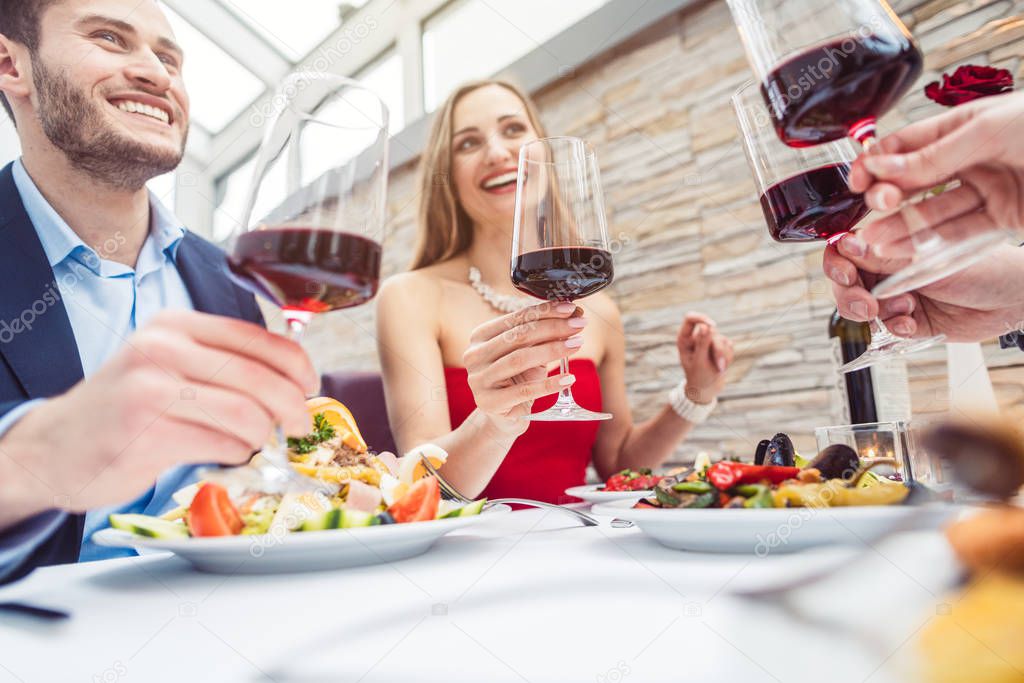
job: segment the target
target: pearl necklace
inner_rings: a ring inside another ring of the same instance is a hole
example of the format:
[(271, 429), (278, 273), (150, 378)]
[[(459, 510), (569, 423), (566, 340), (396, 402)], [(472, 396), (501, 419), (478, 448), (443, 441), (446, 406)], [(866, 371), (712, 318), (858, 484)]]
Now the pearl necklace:
[(481, 273), (476, 267), (471, 266), (469, 270), (469, 281), (473, 289), (493, 308), (504, 313), (512, 313), (534, 304), (534, 300), (521, 296), (499, 294), (486, 284), (482, 282)]

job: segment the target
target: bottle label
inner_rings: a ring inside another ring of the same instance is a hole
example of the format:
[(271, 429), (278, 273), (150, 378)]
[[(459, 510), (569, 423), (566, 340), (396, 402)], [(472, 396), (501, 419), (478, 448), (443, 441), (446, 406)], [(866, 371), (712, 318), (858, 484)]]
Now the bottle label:
[(832, 376), (832, 381), (829, 391), (829, 396), (832, 415), (839, 419), (834, 424), (846, 425), (851, 423), (851, 416), (847, 392), (847, 388), (845, 376), (839, 369), (844, 364), (840, 337), (832, 337), (829, 339), (833, 371)]
[(878, 418), (879, 422), (898, 421), (910, 421), (912, 410), (908, 374), (906, 361), (901, 358), (893, 358), (871, 366), (875, 403)]

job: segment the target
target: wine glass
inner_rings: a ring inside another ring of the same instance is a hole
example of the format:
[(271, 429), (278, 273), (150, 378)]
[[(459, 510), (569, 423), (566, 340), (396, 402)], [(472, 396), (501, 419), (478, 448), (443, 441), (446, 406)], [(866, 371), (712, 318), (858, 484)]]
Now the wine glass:
[[(380, 274), (388, 165), (388, 109), (378, 97), (355, 81), (325, 73), (297, 73), (286, 78), (273, 100), (275, 107), (258, 153), (243, 231), (233, 236), (228, 248), (228, 265), (236, 282), (280, 307), (287, 326), (286, 337), (299, 342), (313, 315), (364, 304), (376, 294)], [(243, 469), (259, 477), (248, 486), (266, 491), (325, 488), (293, 470), (287, 456), (285, 436), (278, 425), (274, 442), (266, 445), (252, 467)]]
[[(570, 302), (593, 294), (610, 284), (613, 278), (613, 263), (609, 242), (603, 196), (595, 152), (584, 140), (572, 137), (550, 137), (536, 140), (521, 146), (519, 158), (512, 251), (511, 276), (513, 285), (522, 292), (550, 302)], [(612, 419), (612, 414), (594, 412), (584, 409), (575, 402), (570, 389), (566, 386), (550, 409), (523, 418), (535, 421), (583, 421)], [(563, 358), (560, 363), (562, 375), (568, 373), (568, 358)]]
[[(848, 184), (849, 167), (859, 153), (854, 144), (846, 137), (812, 147), (794, 148), (782, 144), (776, 135), (770, 117), (754, 81), (749, 81), (733, 95), (732, 102), (744, 143), (744, 148), (760, 194), (760, 201), (772, 238), (780, 242), (800, 242), (820, 240), (833, 244), (854, 228), (869, 212), (863, 196), (850, 190)], [(863, 354), (839, 369), (846, 374), (892, 357), (925, 349), (945, 340), (942, 335), (921, 339), (902, 339), (892, 334), (877, 316), (872, 322), (871, 342)]]
[[(727, 0), (745, 49), (779, 138), (792, 148), (813, 146), (848, 136), (858, 141), (866, 152), (876, 143), (876, 119), (889, 111), (912, 86), (922, 72), (923, 58), (911, 34), (884, 0), (839, 0), (827, 3), (810, 0)], [(1006, 231), (990, 231), (953, 243), (909, 220), (910, 237), (916, 251), (912, 262), (876, 285), (872, 293), (879, 298), (888, 298), (929, 285), (980, 261), (1006, 241)]]

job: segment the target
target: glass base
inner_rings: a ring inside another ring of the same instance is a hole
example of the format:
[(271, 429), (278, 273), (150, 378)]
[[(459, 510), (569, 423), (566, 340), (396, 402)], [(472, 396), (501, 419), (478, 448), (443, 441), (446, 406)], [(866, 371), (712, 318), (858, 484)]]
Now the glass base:
[(523, 416), (523, 420), (543, 422), (582, 421), (596, 421), (612, 419), (612, 414), (595, 412), (583, 408), (574, 401), (571, 395), (561, 394), (555, 404), (549, 409), (542, 412)]
[(876, 345), (874, 341), (862, 355), (839, 368), (841, 373), (847, 373), (859, 370), (890, 359), (929, 348), (943, 342), (946, 337), (942, 334), (922, 339), (906, 339), (895, 337)]
[(920, 252), (918, 257), (909, 265), (876, 285), (871, 292), (874, 297), (881, 299), (890, 298), (906, 292), (916, 290), (950, 276), (980, 261), (1006, 242), (1009, 233), (1000, 230), (987, 232), (956, 242), (947, 242), (933, 251)]

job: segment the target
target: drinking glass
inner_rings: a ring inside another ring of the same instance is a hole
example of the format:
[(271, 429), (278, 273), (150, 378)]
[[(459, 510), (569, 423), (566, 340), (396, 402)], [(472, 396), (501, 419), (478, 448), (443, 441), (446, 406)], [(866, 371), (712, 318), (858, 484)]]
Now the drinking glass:
[[(849, 168), (858, 153), (854, 144), (846, 137), (812, 147), (794, 148), (782, 144), (774, 132), (771, 120), (754, 82), (750, 81), (735, 93), (732, 100), (747, 157), (758, 187), (761, 205), (773, 239), (782, 242), (822, 240), (830, 244), (835, 243), (856, 226), (869, 212), (862, 194), (852, 192), (848, 185)], [(892, 334), (877, 316), (871, 323), (872, 339), (864, 354), (839, 368), (845, 373), (860, 369), (891, 357), (926, 349), (944, 340), (942, 335), (921, 339), (902, 339)]]
[[(364, 304), (377, 293), (381, 261), (381, 245), (386, 212), (386, 184), (388, 168), (388, 109), (376, 95), (353, 80), (324, 73), (297, 73), (286, 79), (274, 97), (274, 113), (267, 125), (257, 159), (243, 229), (230, 240), (227, 263), (236, 282), (280, 307), (287, 325), (286, 337), (298, 342), (313, 315)], [(249, 486), (266, 490), (317, 489), (310, 479), (295, 472), (288, 462), (286, 437), (278, 425), (274, 442), (266, 445), (254, 464), (259, 479)]]
[[(876, 119), (888, 112), (913, 85), (922, 71), (923, 59), (915, 40), (885, 0), (841, 0), (825, 3), (814, 0), (727, 0), (778, 138), (791, 147), (813, 146), (848, 136), (858, 141), (866, 152), (876, 143)], [(952, 242), (923, 227), (923, 223), (914, 220), (913, 200), (905, 210), (915, 252), (912, 262), (876, 285), (872, 292), (877, 298), (888, 298), (934, 283), (982, 260), (1006, 241), (1006, 231), (992, 231)]]
[[(603, 195), (595, 153), (587, 142), (574, 137), (552, 137), (535, 140), (520, 147), (512, 252), (511, 275), (513, 285), (522, 292), (553, 303), (570, 302), (593, 294), (610, 284), (613, 278), (613, 263), (609, 242)], [(610, 419), (612, 414), (587, 411), (575, 402), (570, 388), (566, 387), (560, 393), (554, 405), (548, 410), (524, 417), (534, 421), (577, 421)], [(563, 358), (560, 365), (562, 374), (568, 373), (568, 358)]]

